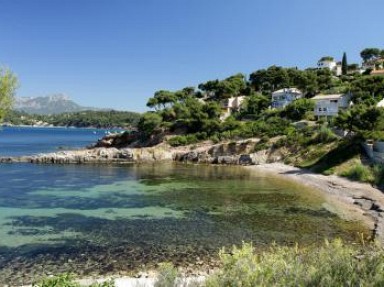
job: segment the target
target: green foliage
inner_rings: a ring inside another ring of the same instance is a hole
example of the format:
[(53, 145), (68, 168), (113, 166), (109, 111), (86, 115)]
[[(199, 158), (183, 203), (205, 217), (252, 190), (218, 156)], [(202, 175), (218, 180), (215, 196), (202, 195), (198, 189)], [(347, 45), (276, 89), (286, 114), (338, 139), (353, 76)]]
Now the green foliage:
[[(61, 275), (42, 279), (39, 283), (33, 283), (32, 286), (35, 287), (77, 287), (84, 286), (77, 283), (76, 283), (73, 276), (69, 274), (63, 274)], [(89, 287), (114, 287), (115, 285), (113, 280), (109, 280), (102, 283), (95, 283), (88, 286)]]
[(361, 139), (357, 137), (358, 138), (349, 138), (339, 141), (336, 146), (335, 146), (328, 152), (320, 158), (310, 166), (307, 166), (315, 172), (321, 173), (325, 173), (329, 170), (347, 161), (360, 154), (361, 154), (361, 148), (360, 143)]
[(324, 125), (322, 125), (318, 131), (314, 133), (314, 134), (311, 138), (311, 143), (315, 144), (322, 143), (329, 143), (333, 142), (338, 139), (338, 138), (332, 130), (328, 127)]
[(172, 287), (177, 285), (177, 281), (180, 276), (176, 268), (170, 263), (162, 263), (159, 268), (157, 277), (155, 282), (154, 287)]
[(260, 70), (253, 72), (250, 76), (250, 86), (257, 92), (259, 92), (265, 95), (269, 95), (276, 90), (288, 87), (296, 87), (308, 95), (313, 95), (322, 91), (328, 90), (333, 87), (335, 83), (332, 80), (332, 74), (330, 70), (326, 69), (309, 69), (302, 71), (295, 68), (285, 68), (274, 66), (272, 66), (265, 70)]
[(72, 276), (68, 274), (65, 274), (61, 275), (48, 278), (42, 279), (39, 283), (35, 283), (31, 286), (36, 287), (80, 287), (80, 285), (73, 280), (73, 276)]
[(344, 111), (340, 111), (334, 122), (336, 126), (337, 126), (349, 132), (353, 131), (362, 135), (364, 135), (372, 131), (377, 130), (382, 130), (384, 127), (384, 109), (373, 106), (355, 105), (349, 109)]
[(4, 69), (0, 67), (0, 122), (1, 122), (6, 114), (10, 109), (12, 106), (14, 99), (15, 91), (18, 86), (18, 82), (16, 77), (10, 70), (6, 69)]
[(340, 239), (331, 242), (327, 242), (322, 246), (300, 249), (296, 246), (292, 247), (286, 247), (272, 246), (270, 250), (259, 254), (255, 254), (255, 249), (249, 244), (245, 244), (240, 248), (234, 247), (230, 253), (223, 249), (220, 253), (220, 258), (223, 264), (222, 269), (216, 274), (208, 278), (205, 283), (206, 287), (239, 286), (255, 286), (266, 287), (273, 286), (277, 287), (312, 286), (322, 287), (345, 286), (383, 286), (384, 282), (383, 270), (384, 266), (384, 253), (381, 247), (373, 246), (361, 247), (354, 245), (345, 245)]
[(5, 116), (4, 121), (17, 125), (32, 125), (38, 122), (42, 122), (56, 126), (92, 127), (101, 128), (123, 127), (130, 128), (136, 126), (140, 117), (139, 113), (120, 111), (115, 111), (85, 111), (79, 112), (48, 115), (31, 115), (23, 112), (11, 111)]
[(251, 116), (255, 117), (259, 116), (260, 113), (269, 107), (271, 103), (270, 98), (259, 93), (253, 93), (253, 94), (246, 98), (245, 102), (243, 103), (241, 112), (240, 112), (242, 117), (247, 116)]
[(198, 88), (207, 93), (208, 98), (213, 99), (224, 99), (232, 97), (239, 96), (246, 87), (246, 80), (244, 74), (239, 73), (225, 79), (221, 81), (217, 80), (211, 81), (204, 83), (199, 84)]
[(320, 58), (319, 62), (324, 61), (334, 61), (334, 58), (330, 56), (322, 56), (324, 57)]
[(168, 143), (172, 146), (181, 146), (193, 144), (198, 142), (199, 141), (198, 137), (194, 134), (190, 134), (186, 135), (183, 135), (175, 136), (167, 140)]
[(364, 62), (365, 62), (378, 58), (381, 54), (381, 50), (377, 48), (366, 48), (360, 52), (360, 55)]
[(146, 112), (140, 119), (138, 125), (138, 130), (146, 135), (150, 135), (152, 133), (158, 128), (159, 128), (162, 122), (162, 118), (159, 114), (151, 112)]
[(352, 180), (363, 182), (373, 182), (374, 180), (374, 176), (370, 167), (359, 163), (356, 163), (348, 168), (347, 170), (343, 171), (340, 175), (348, 178)]
[(378, 186), (383, 186), (384, 184), (384, 164), (375, 164), (373, 167), (374, 183)]
[(364, 104), (369, 105), (376, 104), (380, 100), (384, 98), (384, 77), (380, 76), (364, 76), (358, 78), (352, 82), (350, 88), (353, 96), (352, 101), (356, 104)]
[(342, 75), (347, 75), (348, 71), (348, 66), (346, 53), (344, 51), (343, 55), (342, 60), (341, 66), (342, 64), (341, 70), (342, 68)]
[(292, 102), (288, 105), (286, 106), (282, 112), (282, 115), (294, 121), (298, 121), (304, 119), (307, 113), (313, 111), (315, 106), (314, 100), (302, 98)]

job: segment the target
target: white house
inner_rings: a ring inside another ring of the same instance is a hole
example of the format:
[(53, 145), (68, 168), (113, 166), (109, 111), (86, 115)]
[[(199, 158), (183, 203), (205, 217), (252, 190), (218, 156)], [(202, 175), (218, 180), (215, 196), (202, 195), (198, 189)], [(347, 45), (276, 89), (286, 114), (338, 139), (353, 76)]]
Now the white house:
[(336, 76), (340, 76), (342, 73), (342, 67), (341, 62), (337, 62), (331, 57), (322, 57), (317, 63), (317, 68), (319, 69), (323, 69), (327, 68), (328, 69), (336, 74)]
[(317, 66), (320, 69), (324, 68), (328, 68), (329, 70), (333, 70), (335, 69), (337, 65), (336, 61), (333, 60), (335, 59), (328, 57), (324, 57), (318, 61)]
[(289, 104), (290, 103), (298, 99), (303, 97), (303, 93), (299, 90), (296, 88), (285, 88), (276, 91), (272, 93), (272, 102), (271, 107), (274, 108), (283, 108)]
[(229, 116), (230, 116), (232, 112), (237, 111), (239, 111), (243, 102), (245, 98), (245, 96), (236, 96), (238, 97), (233, 97), (226, 99), (222, 101), (221, 102), (222, 111), (223, 111), (221, 118), (223, 120)]
[(327, 95), (323, 95), (319, 94), (312, 98), (315, 102), (315, 107), (314, 112), (315, 116), (321, 117), (322, 116), (336, 116), (340, 110), (347, 109), (351, 104), (351, 94), (339, 94)]

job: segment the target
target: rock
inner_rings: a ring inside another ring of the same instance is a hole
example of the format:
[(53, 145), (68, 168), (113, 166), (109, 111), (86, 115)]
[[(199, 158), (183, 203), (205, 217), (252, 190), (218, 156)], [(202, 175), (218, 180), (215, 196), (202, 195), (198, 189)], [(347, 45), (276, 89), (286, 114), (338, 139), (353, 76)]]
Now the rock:
[(122, 159), (133, 160), (133, 153), (131, 149), (125, 148), (124, 149), (120, 149), (118, 154), (118, 158)]
[(241, 165), (250, 165), (254, 164), (254, 162), (250, 154), (242, 154), (241, 156), (240, 154), (239, 163)]

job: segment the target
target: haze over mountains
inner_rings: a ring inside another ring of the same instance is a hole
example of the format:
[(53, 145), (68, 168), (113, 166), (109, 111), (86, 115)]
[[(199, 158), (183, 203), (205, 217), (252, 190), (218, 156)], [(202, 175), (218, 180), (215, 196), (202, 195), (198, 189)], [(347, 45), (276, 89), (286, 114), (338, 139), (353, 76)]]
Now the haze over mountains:
[(101, 109), (90, 107), (84, 107), (78, 104), (71, 100), (68, 96), (61, 94), (56, 94), (42, 97), (16, 97), (14, 107), (15, 111), (21, 111), (25, 112), (29, 114), (44, 114), (42, 115), (51, 114), (57, 114), (69, 112), (75, 112), (87, 110), (92, 110), (96, 111)]

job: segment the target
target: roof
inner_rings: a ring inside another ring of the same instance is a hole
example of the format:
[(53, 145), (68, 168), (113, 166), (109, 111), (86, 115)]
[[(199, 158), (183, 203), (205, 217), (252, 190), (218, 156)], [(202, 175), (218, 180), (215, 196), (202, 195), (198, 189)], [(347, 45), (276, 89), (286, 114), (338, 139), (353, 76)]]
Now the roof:
[(321, 95), (317, 95), (310, 99), (315, 100), (326, 100), (339, 99), (346, 95), (344, 94), (337, 94), (325, 95), (319, 94)]
[(282, 88), (284, 89), (280, 89), (273, 92), (272, 94), (277, 93), (282, 93), (286, 92), (293, 93), (298, 93), (302, 94), (302, 93), (299, 89), (295, 88)]

